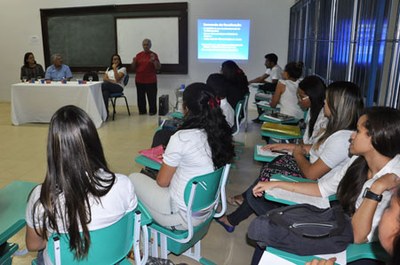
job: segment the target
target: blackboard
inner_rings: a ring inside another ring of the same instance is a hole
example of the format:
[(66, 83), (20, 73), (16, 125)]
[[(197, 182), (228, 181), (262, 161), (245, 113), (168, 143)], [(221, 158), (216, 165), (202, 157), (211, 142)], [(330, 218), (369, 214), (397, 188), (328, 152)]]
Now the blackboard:
[[(171, 28), (170, 34), (163, 29), (164, 36), (178, 36), (172, 42), (166, 37), (157, 40), (158, 48), (162, 48), (178, 54), (173, 60), (163, 62), (162, 57), (159, 53), (162, 68), (160, 73), (175, 74), (187, 74), (188, 51), (187, 28), (187, 3), (170, 3), (164, 4), (122, 5), (52, 9), (41, 9), (42, 33), (46, 67), (51, 65), (50, 56), (55, 53), (61, 53), (65, 64), (69, 65), (73, 72), (103, 71), (109, 66), (111, 55), (118, 52), (118, 48), (127, 47), (129, 43), (118, 43), (118, 32), (123, 32), (139, 38), (135, 40), (135, 46), (142, 41), (140, 33), (130, 28), (122, 28), (125, 24), (121, 22), (117, 29), (118, 21), (129, 20), (136, 21), (148, 20), (155, 23), (147, 23), (153, 26), (163, 19), (176, 21)], [(130, 56), (126, 55), (122, 62), (128, 67), (134, 54)], [(173, 45), (169, 49), (166, 44)], [(149, 32), (156, 28), (150, 27)], [(153, 32), (153, 36), (160, 35)], [(156, 46), (153, 40), (153, 49)]]

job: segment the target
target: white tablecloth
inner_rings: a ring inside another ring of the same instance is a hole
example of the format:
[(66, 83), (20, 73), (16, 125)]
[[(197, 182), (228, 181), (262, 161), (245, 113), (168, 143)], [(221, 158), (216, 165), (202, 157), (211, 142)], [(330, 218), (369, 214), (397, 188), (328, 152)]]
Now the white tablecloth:
[(28, 83), (23, 83), (13, 84), (11, 88), (11, 118), (14, 125), (32, 122), (45, 123), (49, 123), (53, 114), (61, 107), (67, 105), (74, 105), (79, 107), (86, 111), (93, 121), (96, 127), (99, 128), (107, 115), (101, 91), (101, 82), (95, 82), (84, 84), (79, 84), (73, 81), (69, 81), (66, 85), (59, 82), (53, 82), (50, 84), (42, 84), (38, 82), (34, 84)]

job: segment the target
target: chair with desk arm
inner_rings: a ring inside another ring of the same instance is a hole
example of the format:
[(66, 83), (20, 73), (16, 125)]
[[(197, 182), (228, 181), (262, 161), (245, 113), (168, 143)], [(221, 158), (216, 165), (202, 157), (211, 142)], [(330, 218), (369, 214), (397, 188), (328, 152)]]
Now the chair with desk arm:
[[(382, 247), (379, 242), (367, 242), (369, 243), (356, 244), (354, 243), (349, 245), (346, 250), (346, 262), (348, 263), (362, 259), (369, 259), (381, 261), (389, 261), (389, 256), (386, 252)], [(267, 247), (265, 251), (285, 259), (297, 265), (304, 265), (305, 263), (314, 259), (319, 259), (315, 256), (302, 256), (291, 253), (271, 247)], [(286, 176), (278, 174), (274, 174), (271, 179), (279, 180), (283, 181), (300, 182), (315, 182), (317, 181), (290, 176)], [(271, 196), (266, 192), (264, 196), (267, 200), (278, 202), (283, 204), (292, 205), (297, 203), (286, 199), (282, 199)], [(335, 193), (328, 198), (330, 202), (337, 200)]]
[[(183, 254), (203, 264), (215, 264), (201, 256), (201, 240), (207, 233), (210, 225), (214, 217), (219, 217), (223, 215), (226, 209), (225, 187), (230, 168), (229, 164), (210, 173), (192, 178), (186, 186), (184, 195), (187, 208), (185, 219), (187, 220), (188, 226), (188, 230), (172, 230), (155, 223), (150, 224), (152, 248), (151, 246), (152, 256), (158, 257), (158, 243), (161, 249), (160, 257), (166, 259), (169, 252), (179, 255)], [(192, 213), (210, 207), (212, 210), (212, 215), (203, 223), (194, 227), (191, 220)], [(222, 206), (220, 212), (215, 213), (220, 200), (222, 201)]]
[[(69, 238), (68, 234), (60, 234), (54, 233), (49, 236), (47, 244), (49, 257), (54, 265), (66, 264), (70, 265), (77, 264), (81, 265), (90, 264), (131, 264), (127, 259), (128, 252), (133, 249), (136, 264), (145, 264), (146, 257), (142, 260), (139, 247), (141, 226), (141, 213), (139, 210), (135, 210), (128, 213), (117, 222), (107, 227), (96, 230), (90, 231), (90, 239), (91, 243), (87, 257), (79, 261), (74, 258), (74, 253), (69, 250)], [(36, 265), (37, 261), (33, 260), (31, 265)]]

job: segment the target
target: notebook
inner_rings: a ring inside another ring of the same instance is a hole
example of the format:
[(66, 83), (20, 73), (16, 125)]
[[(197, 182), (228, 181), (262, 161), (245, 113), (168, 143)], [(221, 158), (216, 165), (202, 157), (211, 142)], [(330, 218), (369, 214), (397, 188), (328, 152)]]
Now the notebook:
[(295, 125), (287, 125), (276, 123), (268, 122), (264, 122), (262, 126), (261, 127), (262, 130), (281, 133), (293, 136), (300, 136), (301, 134), (301, 132), (299, 126)]
[(161, 145), (148, 149), (140, 150), (139, 153), (140, 154), (152, 160), (161, 164), (162, 162), (163, 155), (164, 151), (164, 149), (162, 145)]

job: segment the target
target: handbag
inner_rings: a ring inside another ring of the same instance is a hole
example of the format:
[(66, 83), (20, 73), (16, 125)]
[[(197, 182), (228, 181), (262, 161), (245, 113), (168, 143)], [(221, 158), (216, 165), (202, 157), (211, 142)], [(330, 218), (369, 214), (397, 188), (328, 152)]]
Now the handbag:
[(351, 221), (350, 217), (345, 214), (340, 206), (336, 206), (328, 209), (321, 209), (312, 205), (306, 204), (298, 204), (270, 210), (267, 214), (258, 217), (251, 222), (248, 231), (248, 238), (256, 241), (259, 246), (264, 247), (268, 246), (299, 255), (305, 255), (328, 254), (342, 252), (354, 241)]

